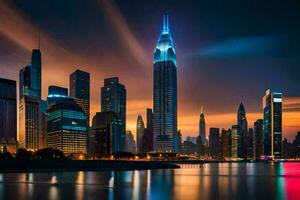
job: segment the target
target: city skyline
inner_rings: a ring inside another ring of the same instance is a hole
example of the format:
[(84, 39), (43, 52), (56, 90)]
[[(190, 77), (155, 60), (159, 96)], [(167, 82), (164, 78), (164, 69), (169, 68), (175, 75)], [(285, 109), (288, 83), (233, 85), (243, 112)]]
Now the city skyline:
[[(119, 50), (106, 56), (105, 62), (101, 62), (92, 55), (88, 61), (79, 56), (77, 51), (72, 48), (78, 45), (84, 47), (84, 53), (89, 52), (91, 48), (75, 41), (80, 37), (80, 33), (74, 33), (65, 43), (61, 41), (70, 33), (51, 30), (44, 25), (52, 22), (48, 15), (41, 19), (37, 19), (39, 5), (30, 9), (30, 4), (26, 6), (19, 2), (15, 5), (11, 5), (4, 13), (9, 15), (16, 14), (12, 19), (18, 24), (24, 21), (23, 27), (29, 27), (30, 33), (22, 33), (23, 35), (16, 34), (18, 27), (12, 27), (6, 24), (0, 28), (1, 33), (5, 36), (0, 42), (6, 45), (2, 50), (5, 58), (1, 57), (0, 69), (2, 78), (17, 80), (17, 74), (21, 67), (30, 62), (30, 54), (32, 49), (37, 48), (38, 42), (38, 29), (41, 33), (41, 46), (43, 67), (42, 77), (43, 99), (47, 98), (47, 89), (49, 85), (68, 87), (68, 75), (78, 68), (91, 74), (91, 119), (100, 108), (100, 101), (99, 88), (103, 86), (102, 82), (104, 78), (115, 76), (120, 77), (120, 81), (126, 86), (128, 92), (127, 115), (127, 128), (135, 133), (136, 119), (139, 112), (145, 117), (145, 108), (152, 107), (152, 76), (143, 74), (152, 74), (152, 50), (160, 30), (161, 18), (164, 11), (157, 11), (153, 20), (148, 16), (143, 19), (143, 23), (149, 22), (150, 27), (143, 31), (138, 28), (142, 25), (133, 19), (134, 15), (126, 13), (126, 5), (119, 3), (101, 2), (105, 17), (112, 16), (112, 20), (102, 19), (108, 25), (108, 30), (95, 25), (95, 29), (109, 32), (111, 28), (115, 28), (124, 34), (120, 40), (120, 47), (112, 47)], [(283, 93), (283, 136), (291, 140), (300, 128), (299, 121), (300, 90), (295, 81), (299, 73), (295, 65), (290, 64), (285, 72), (276, 64), (271, 64), (263, 69), (267, 71), (273, 67), (283, 74), (275, 73), (269, 82), (262, 81), (259, 77), (267, 74), (258, 76), (260, 86), (253, 85), (254, 89), (249, 89), (249, 75), (245, 79), (245, 83), (241, 80), (228, 84), (226, 78), (220, 79), (220, 72), (216, 69), (218, 63), (213, 64), (209, 62), (205, 64), (195, 63), (197, 69), (192, 68), (193, 64), (186, 61), (187, 57), (183, 55), (187, 53), (184, 41), (181, 37), (184, 33), (188, 37), (191, 31), (198, 30), (197, 28), (184, 32), (177, 28), (186, 23), (185, 28), (194, 21), (185, 21), (182, 14), (174, 14), (178, 6), (173, 5), (169, 14), (175, 41), (178, 48), (179, 75), (178, 116), (178, 127), (185, 136), (190, 135), (197, 136), (200, 106), (205, 105), (206, 131), (211, 127), (230, 128), (236, 121), (236, 109), (241, 101), (245, 102), (249, 127), (253, 127), (253, 123), (258, 119), (262, 118), (261, 101), (264, 91), (270, 87), (274, 91), (278, 90)], [(232, 61), (224, 60), (218, 56), (214, 58), (223, 64), (246, 66), (245, 68), (240, 68), (240, 73), (258, 73), (257, 69), (248, 66), (254, 63), (261, 66), (267, 65), (264, 60), (260, 65), (259, 59), (254, 62), (244, 57), (245, 61), (237, 60)], [(129, 55), (136, 54), (137, 59), (132, 61), (125, 59), (125, 55), (120, 56), (121, 63), (114, 59), (128, 48)], [(220, 53), (220, 45), (218, 50), (211, 48), (201, 53), (202, 58), (207, 54), (206, 60), (210, 56)], [(239, 44), (243, 44), (253, 37), (243, 37), (238, 41), (234, 35), (229, 34), (229, 41), (225, 39), (229, 44), (232, 37)], [(225, 82), (224, 89), (229, 95), (220, 92), (220, 87), (216, 85), (215, 81)], [(231, 90), (235, 83), (239, 83), (235, 97), (227, 97), (233, 94)], [(72, 16), (77, 9), (75, 5), (67, 16), (58, 16), (67, 21), (65, 17)], [(232, 72), (232, 67), (228, 67), (232, 75), (225, 73), (230, 80), (238, 75)], [(258, 37), (253, 41), (268, 42), (270, 38)], [(197, 43), (203, 41), (210, 45), (207, 37), (197, 38)], [(189, 80), (189, 76), (193, 77), (192, 73), (198, 74), (199, 78)], [(143, 35), (144, 31), (149, 32), (145, 37), (140, 39), (137, 35)], [(142, 80), (144, 85), (141, 89), (136, 82)], [(213, 76), (216, 75), (215, 79), (210, 80), (202, 76)], [(61, 58), (60, 53), (67, 56), (63, 59), (53, 59), (53, 57)], [(223, 99), (217, 99), (214, 92), (219, 93)], [(89, 29), (91, 34), (93, 26), (87, 23)], [(280, 82), (273, 80), (280, 77), (284, 80)], [(6, 3), (1, 3), (1, 8), (7, 7)], [(215, 38), (212, 44), (219, 41)], [(208, 28), (204, 23), (201, 27)], [(30, 22), (30, 15), (34, 15)], [(62, 32), (62, 39), (58, 36)], [(106, 43), (99, 38), (98, 41)], [(17, 59), (12, 59), (13, 54)], [(285, 24), (291, 29), (291, 25)], [(227, 50), (229, 45), (225, 43)], [(282, 60), (278, 63), (284, 64)], [(195, 62), (194, 58), (189, 59)], [(32, 9), (32, 13), (27, 12)], [(137, 17), (141, 13), (136, 13)], [(97, 49), (101, 55), (101, 50)], [(192, 91), (188, 86), (196, 91)], [(146, 39), (150, 38), (149, 43)], [(70, 43), (74, 40), (74, 44)], [(200, 84), (199, 88), (195, 89)], [(233, 56), (240, 56), (235, 54)]]

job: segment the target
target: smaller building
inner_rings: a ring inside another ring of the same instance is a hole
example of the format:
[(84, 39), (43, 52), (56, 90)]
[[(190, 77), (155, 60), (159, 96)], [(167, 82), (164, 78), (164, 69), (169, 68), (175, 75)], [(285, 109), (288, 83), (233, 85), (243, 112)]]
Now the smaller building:
[(231, 145), (231, 129), (225, 130), (227, 129), (222, 129), (221, 136), (221, 158), (224, 160), (230, 160), (231, 158), (231, 150), (232, 152)]
[(220, 146), (221, 148), (220, 139), (220, 133), (219, 128), (210, 128), (209, 139), (209, 154), (212, 159), (220, 159)]
[(134, 137), (131, 131), (126, 131), (126, 135), (125, 150), (127, 152), (136, 153), (136, 143), (134, 139)]
[(91, 156), (104, 157), (112, 155), (113, 153), (122, 152), (122, 139), (123, 139), (121, 134), (122, 130), (122, 121), (119, 116), (119, 115), (111, 111), (106, 112), (97, 112), (92, 121), (92, 127), (90, 128), (89, 139), (89, 153)]
[(263, 154), (263, 120), (261, 119), (259, 119), (254, 122), (254, 158), (258, 161)]
[(74, 100), (69, 98), (64, 99), (59, 99), (56, 103), (49, 107), (47, 111), (48, 115), (47, 122), (47, 139), (48, 147), (57, 149), (68, 155), (72, 155), (85, 154), (87, 151), (87, 133), (86, 135), (87, 128), (86, 124), (87, 118), (86, 114), (80, 106), (78, 106)]
[(137, 147), (138, 153), (143, 153), (143, 140), (145, 129), (144, 122), (142, 117), (139, 113), (137, 120), (136, 137), (137, 135)]

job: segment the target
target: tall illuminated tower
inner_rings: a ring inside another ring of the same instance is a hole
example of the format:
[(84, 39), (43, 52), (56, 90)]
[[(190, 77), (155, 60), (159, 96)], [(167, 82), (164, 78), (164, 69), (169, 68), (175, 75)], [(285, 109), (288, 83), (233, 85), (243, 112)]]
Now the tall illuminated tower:
[(176, 57), (175, 50), (172, 38), (170, 33), (168, 17), (166, 14), (163, 19), (163, 26), (162, 31), (159, 37), (156, 47), (154, 51), (154, 73), (153, 96), (154, 118), (154, 136), (153, 140), (154, 146), (154, 151), (165, 152), (173, 152), (173, 135), (175, 135), (177, 131), (177, 74)]
[(275, 92), (271, 92), (271, 90), (267, 90), (265, 95), (263, 98), (263, 155), (272, 158), (278, 158), (282, 157), (282, 93)]
[(207, 142), (206, 139), (206, 130), (205, 117), (203, 112), (203, 108), (201, 106), (201, 112), (199, 122), (199, 134), (202, 144), (205, 144), (205, 146)]
[(247, 159), (247, 140), (248, 128), (248, 124), (246, 116), (246, 112), (243, 103), (241, 102), (238, 109), (237, 116), (237, 123), (239, 127), (240, 130), (238, 130), (238, 143), (237, 156), (241, 158)]

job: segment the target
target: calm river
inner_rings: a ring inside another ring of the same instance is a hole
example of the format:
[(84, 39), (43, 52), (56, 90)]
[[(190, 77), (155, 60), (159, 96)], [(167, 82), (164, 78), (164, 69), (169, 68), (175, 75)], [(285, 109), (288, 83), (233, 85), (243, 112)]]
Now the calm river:
[(0, 173), (0, 199), (10, 200), (19, 199), (64, 199), (68, 200), (77, 199), (142, 199), (157, 200), (180, 199), (184, 200), (197, 199), (257, 199), (300, 199), (300, 163), (280, 163), (276, 164), (266, 163), (213, 163), (206, 164), (202, 167), (190, 166), (184, 166), (180, 169), (136, 171), (115, 171), (93, 172), (64, 172), (42, 173), (38, 172), (34, 173)]

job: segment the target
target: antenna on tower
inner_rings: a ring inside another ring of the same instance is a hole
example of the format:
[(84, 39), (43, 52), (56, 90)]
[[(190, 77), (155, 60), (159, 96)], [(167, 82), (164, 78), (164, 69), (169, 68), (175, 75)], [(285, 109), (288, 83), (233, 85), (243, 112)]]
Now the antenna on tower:
[(201, 104), (201, 113), (203, 113), (203, 106)]

